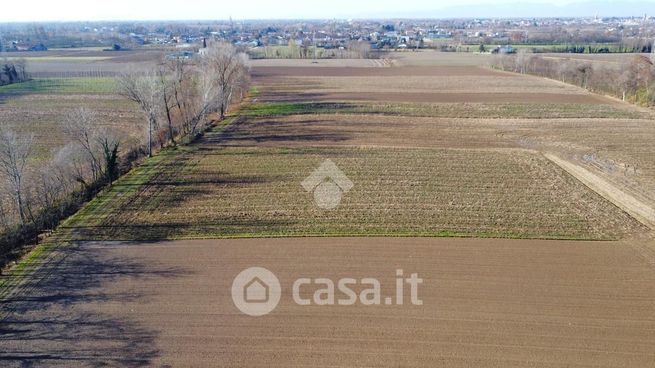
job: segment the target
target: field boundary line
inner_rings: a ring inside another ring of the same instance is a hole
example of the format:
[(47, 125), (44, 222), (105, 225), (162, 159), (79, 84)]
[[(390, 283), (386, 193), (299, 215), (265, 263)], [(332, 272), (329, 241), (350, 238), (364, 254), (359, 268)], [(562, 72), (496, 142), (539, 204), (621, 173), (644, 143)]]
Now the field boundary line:
[(631, 195), (618, 188), (606, 180), (584, 168), (576, 164), (549, 153), (542, 154), (553, 163), (567, 172), (586, 186), (627, 213), (641, 223), (655, 231), (655, 210)]

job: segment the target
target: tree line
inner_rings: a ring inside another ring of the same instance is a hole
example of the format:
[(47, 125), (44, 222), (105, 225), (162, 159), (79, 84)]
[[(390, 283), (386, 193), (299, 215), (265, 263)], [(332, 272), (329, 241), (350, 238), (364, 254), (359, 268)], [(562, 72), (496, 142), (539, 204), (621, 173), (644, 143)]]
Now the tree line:
[(0, 85), (4, 85), (18, 83), (23, 82), (29, 80), (29, 74), (27, 73), (26, 62), (24, 59), (19, 59), (15, 61), (9, 61), (7, 58), (0, 63)]
[(492, 62), (492, 67), (503, 70), (519, 73), (536, 75), (579, 86), (593, 92), (610, 95), (636, 104), (650, 106), (655, 104), (655, 54), (645, 55), (633, 55), (618, 63), (612, 63), (598, 62), (560, 57), (546, 57), (530, 53), (525, 50), (521, 50), (515, 55), (496, 55)]
[(169, 59), (147, 72), (131, 72), (117, 77), (117, 93), (134, 102), (143, 116), (135, 130), (142, 132), (140, 145), (126, 150), (122, 148), (121, 132), (112, 130), (103, 126), (103, 117), (93, 109), (79, 108), (68, 113), (60, 123), (60, 127), (67, 137), (69, 143), (56, 150), (48, 162), (33, 166), (36, 144), (33, 135), (0, 127), (0, 187), (6, 195), (0, 199), (0, 267), (25, 245), (36, 242), (40, 233), (55, 228), (60, 221), (69, 216), (104, 187), (109, 186), (142, 157), (153, 155), (156, 150), (164, 147), (193, 141), (215, 121), (225, 119), (229, 106), (243, 99), (249, 87), (249, 72), (246, 56), (230, 44), (216, 43), (207, 48), (205, 53), (195, 59)]

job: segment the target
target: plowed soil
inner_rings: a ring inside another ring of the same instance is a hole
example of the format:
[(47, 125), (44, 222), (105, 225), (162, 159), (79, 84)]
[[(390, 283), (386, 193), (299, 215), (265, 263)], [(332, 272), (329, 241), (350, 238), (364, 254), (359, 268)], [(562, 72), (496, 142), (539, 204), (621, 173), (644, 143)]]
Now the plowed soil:
[[(66, 248), (19, 292), (1, 305), (8, 314), (0, 331), (0, 360), (4, 367), (35, 366), (108, 366), (341, 367), (614, 367), (648, 367), (655, 366), (655, 269), (629, 246), (620, 243), (465, 239), (295, 238), (124, 244), (95, 243)], [(425, 280), (417, 290), (423, 306), (411, 305), (407, 288), (404, 306), (299, 306), (293, 302), (290, 290), (294, 280), (301, 277), (330, 279), (376, 277), (381, 282), (382, 297), (394, 295), (395, 269), (403, 269), (405, 274), (416, 273)], [(254, 266), (265, 267), (276, 274), (282, 285), (282, 301), (271, 314), (256, 318), (241, 314), (230, 298), (232, 279), (242, 270)]]

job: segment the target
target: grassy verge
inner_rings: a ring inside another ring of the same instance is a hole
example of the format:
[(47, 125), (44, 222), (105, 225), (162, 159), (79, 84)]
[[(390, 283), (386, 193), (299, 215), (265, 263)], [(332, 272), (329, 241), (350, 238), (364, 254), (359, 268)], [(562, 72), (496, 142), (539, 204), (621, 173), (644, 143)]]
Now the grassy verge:
[(610, 105), (594, 104), (507, 104), (455, 103), (426, 104), (396, 103), (357, 103), (335, 102), (303, 102), (299, 103), (264, 103), (252, 105), (244, 109), (242, 115), (252, 117), (267, 117), (312, 114), (370, 114), (400, 116), (421, 117), (496, 119), (518, 118), (535, 119), (571, 118), (615, 118), (630, 119), (651, 118), (651, 116), (643, 112), (626, 109), (621, 109)]
[(115, 78), (105, 77), (74, 77), (72, 78), (37, 78), (26, 82), (0, 86), (0, 94), (6, 94), (11, 95), (33, 93), (44, 93), (60, 94), (83, 93), (91, 94), (96, 93), (113, 93), (116, 89)]
[[(53, 243), (49, 243), (38, 246), (30, 252), (13, 267), (11, 269), (11, 275), (4, 275), (0, 279), (0, 300), (6, 297), (15, 287), (19, 286), (26, 275), (28, 275), (38, 267), (36, 267), (44, 257), (53, 247)], [(0, 313), (0, 319), (3, 317)]]

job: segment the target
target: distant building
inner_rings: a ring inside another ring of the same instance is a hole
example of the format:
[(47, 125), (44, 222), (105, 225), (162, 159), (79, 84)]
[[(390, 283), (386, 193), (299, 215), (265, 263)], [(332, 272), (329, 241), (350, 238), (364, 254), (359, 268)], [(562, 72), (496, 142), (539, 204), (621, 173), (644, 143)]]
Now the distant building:
[(47, 51), (48, 49), (44, 44), (32, 45), (24, 43), (17, 42), (13, 41), (11, 47), (7, 48), (7, 51)]
[(194, 52), (190, 51), (182, 51), (178, 52), (172, 53), (166, 56), (166, 59), (170, 60), (191, 59), (195, 57), (196, 55)]
[(493, 50), (492, 51), (493, 54), (512, 54), (516, 52), (516, 51), (512, 46), (508, 45), (504, 46), (499, 46), (497, 47)]

